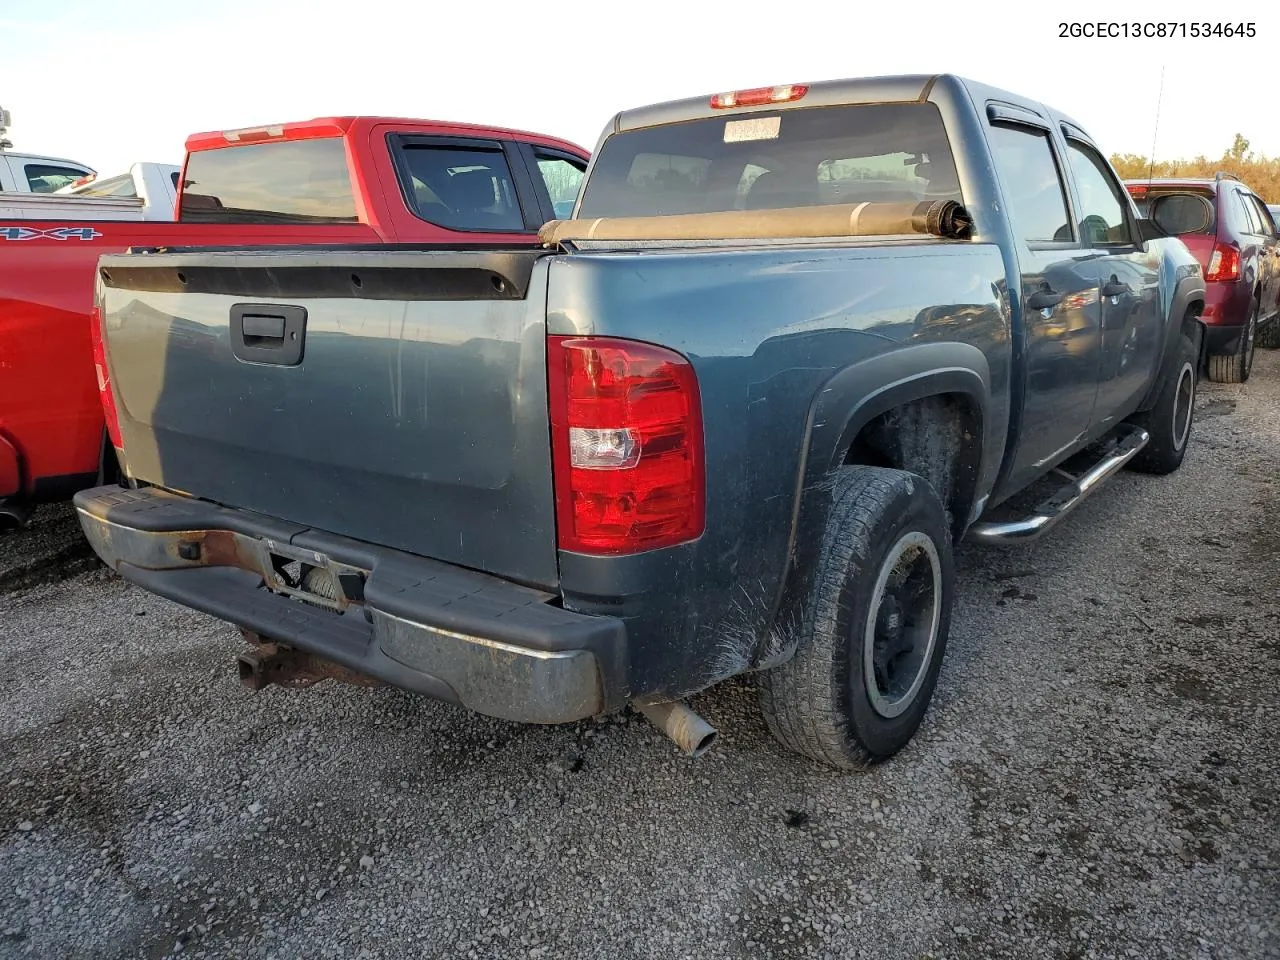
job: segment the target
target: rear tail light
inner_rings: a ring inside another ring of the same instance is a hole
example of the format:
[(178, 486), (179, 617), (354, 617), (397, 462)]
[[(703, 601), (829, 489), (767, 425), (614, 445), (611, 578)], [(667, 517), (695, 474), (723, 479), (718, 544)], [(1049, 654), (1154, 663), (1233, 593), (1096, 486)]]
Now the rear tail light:
[(93, 360), (95, 367), (100, 398), (109, 437), (113, 447), (119, 450), (123, 448), (121, 437), (117, 410), (106, 361), (104, 343), (105, 338), (100, 308), (96, 305), (92, 309), (90, 320)]
[(710, 106), (716, 109), (725, 109), (795, 101), (803, 98), (808, 91), (808, 85), (789, 84), (717, 94), (711, 97)]
[(551, 415), (559, 547), (564, 550), (595, 554), (633, 553), (672, 545), (700, 537), (705, 523), (705, 497), (700, 397), (692, 365), (682, 355), (647, 343), (609, 338), (548, 337), (549, 398)]
[(1239, 279), (1241, 262), (1239, 250), (1234, 246), (1219, 242), (1215, 246), (1205, 272), (1205, 281), (1225, 281)]

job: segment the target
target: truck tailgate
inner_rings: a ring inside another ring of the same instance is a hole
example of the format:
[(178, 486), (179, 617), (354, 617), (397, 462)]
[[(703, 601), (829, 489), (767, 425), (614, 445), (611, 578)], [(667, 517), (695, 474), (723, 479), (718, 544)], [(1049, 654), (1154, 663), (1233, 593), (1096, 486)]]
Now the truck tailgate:
[(537, 250), (364, 251), (332, 250), (123, 255), (102, 258), (99, 290), (108, 363), (129, 473), (139, 480), (222, 504), (545, 587), (558, 583), (545, 360), (546, 269)]

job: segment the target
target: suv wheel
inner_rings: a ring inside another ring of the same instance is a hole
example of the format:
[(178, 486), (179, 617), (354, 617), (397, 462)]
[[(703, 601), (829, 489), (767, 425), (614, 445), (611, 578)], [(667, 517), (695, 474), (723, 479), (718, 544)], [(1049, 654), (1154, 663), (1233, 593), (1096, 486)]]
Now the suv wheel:
[(1259, 307), (1258, 301), (1254, 298), (1248, 320), (1239, 339), (1236, 351), (1226, 355), (1210, 355), (1208, 359), (1207, 372), (1210, 380), (1219, 383), (1244, 383), (1248, 381), (1251, 371), (1256, 345)]

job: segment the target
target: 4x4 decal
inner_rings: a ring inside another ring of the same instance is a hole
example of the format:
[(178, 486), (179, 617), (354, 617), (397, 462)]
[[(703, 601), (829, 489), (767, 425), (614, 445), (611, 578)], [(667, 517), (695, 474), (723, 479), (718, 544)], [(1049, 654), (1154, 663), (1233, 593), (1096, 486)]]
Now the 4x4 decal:
[(65, 240), (76, 239), (83, 241), (91, 241), (104, 235), (90, 227), (58, 227), (41, 229), (29, 227), (0, 227), (0, 239), (16, 241), (28, 240), (41, 238), (61, 241)]

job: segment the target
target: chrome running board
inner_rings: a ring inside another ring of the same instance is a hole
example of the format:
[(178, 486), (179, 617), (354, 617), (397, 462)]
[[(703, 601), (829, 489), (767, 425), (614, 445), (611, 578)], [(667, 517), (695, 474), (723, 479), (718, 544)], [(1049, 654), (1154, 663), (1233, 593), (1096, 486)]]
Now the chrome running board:
[(1031, 515), (1020, 519), (1005, 521), (980, 521), (971, 526), (966, 536), (977, 542), (992, 545), (1005, 545), (1030, 542), (1040, 537), (1080, 505), (1083, 501), (1123, 468), (1151, 439), (1146, 430), (1129, 425), (1119, 434), (1116, 446), (1107, 456), (1082, 475), (1074, 478), (1037, 507)]

